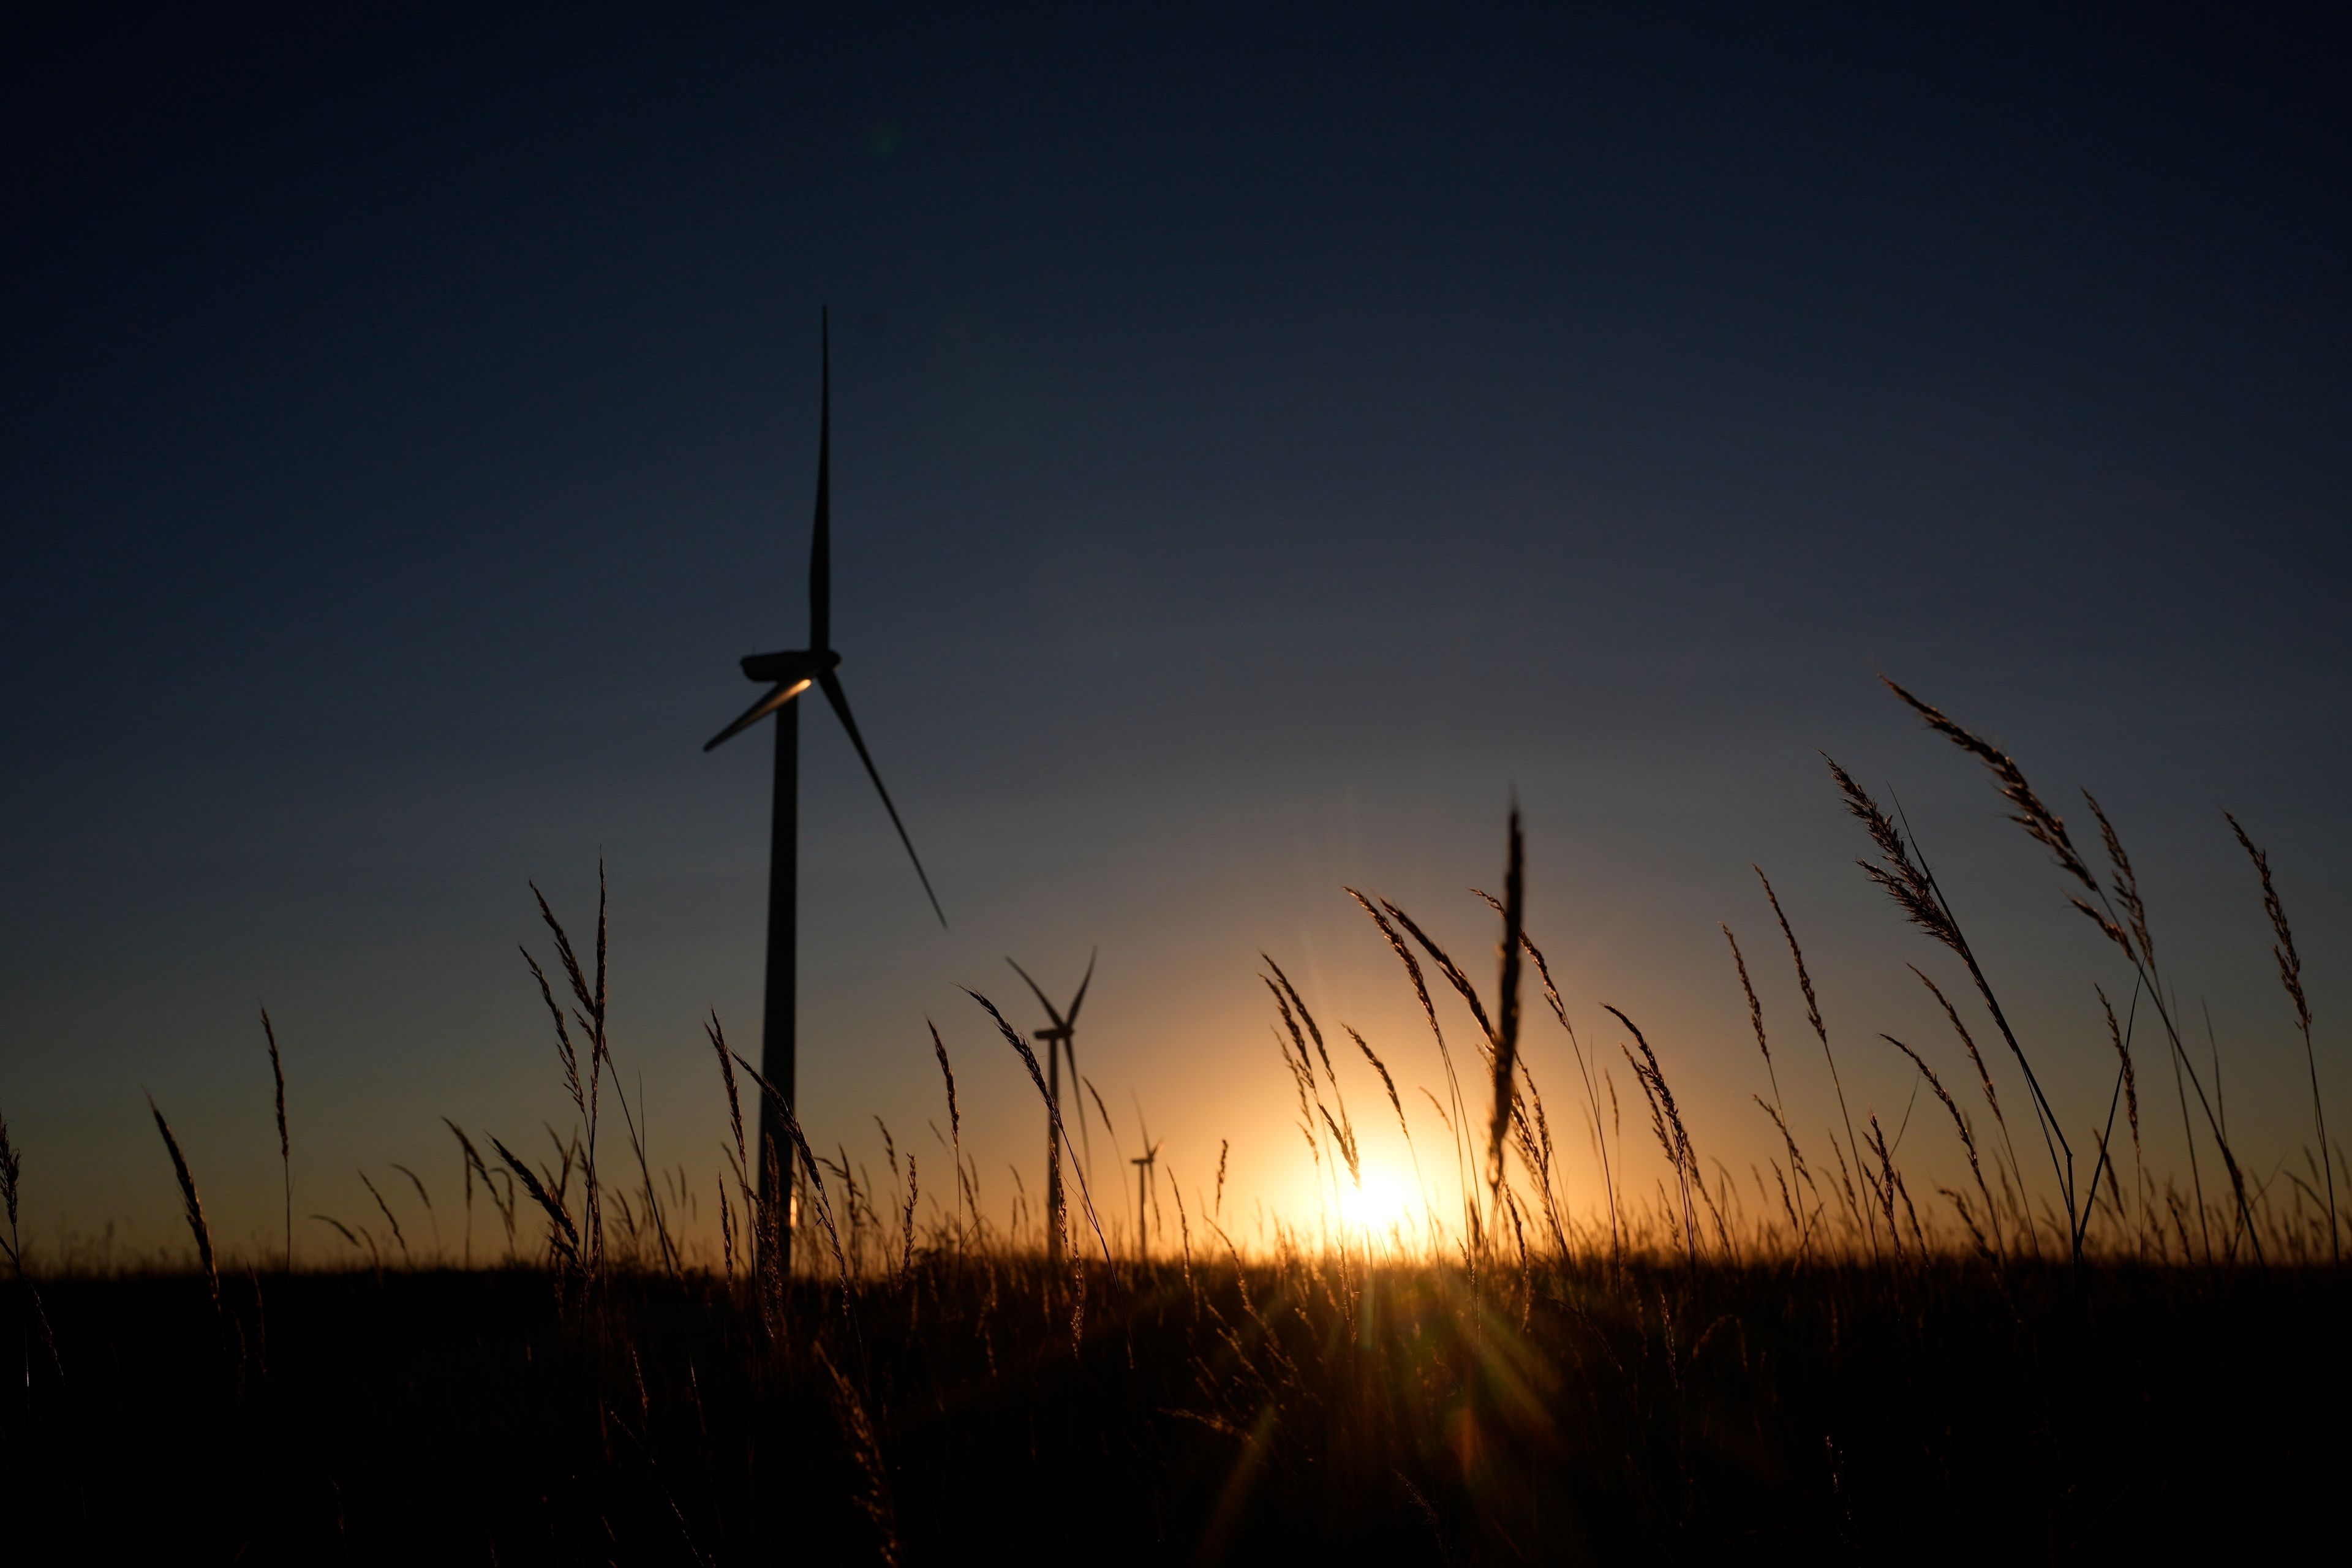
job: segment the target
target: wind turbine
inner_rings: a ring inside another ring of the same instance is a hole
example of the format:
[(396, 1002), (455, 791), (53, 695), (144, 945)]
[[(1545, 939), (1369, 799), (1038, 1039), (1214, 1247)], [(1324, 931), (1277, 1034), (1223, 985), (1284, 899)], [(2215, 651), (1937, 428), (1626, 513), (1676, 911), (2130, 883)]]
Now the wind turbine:
[[(1007, 962), (1031, 988), (1051, 1020), (1051, 1027), (1035, 1031), (1033, 1037), (1048, 1045), (1048, 1091), (1055, 1112), (1048, 1117), (1047, 1214), (1061, 1212), (1059, 1068), (1062, 1057), (1067, 1055), (1074, 1081), (1077, 1078), (1073, 1040), (1075, 1023), (1088, 987), (1098, 950), (1091, 950), (1087, 967), (1066, 1015), (1057, 1010), (1034, 980), (1008, 955)], [(1057, 1263), (1061, 1256), (1061, 1237), (1048, 1224), (1048, 1259)], [(1081, 1100), (1079, 1117), (1087, 1172), (1091, 1174), (1090, 1144)]]
[[(810, 574), (809, 647), (748, 656), (740, 661), (745, 677), (772, 688), (703, 747), (706, 753), (772, 713), (776, 723), (761, 1072), (788, 1107), (794, 1097), (797, 904), (798, 698), (814, 685), (821, 689), (845, 728), (905, 847), (943, 930), (946, 920), (902, 822), (856, 726), (836, 670), (842, 658), (831, 643), (829, 563), (829, 323), (822, 314), (820, 437)], [(770, 1166), (785, 1174), (788, 1193), (792, 1157), (778, 1107), (762, 1093), (758, 1160), (759, 1194), (763, 1210), (775, 1201)], [(790, 1273), (793, 1215), (787, 1204), (777, 1227), (780, 1268)]]
[(1139, 1261), (1149, 1261), (1148, 1225), (1149, 1221), (1148, 1201), (1150, 1183), (1161, 1144), (1148, 1142), (1145, 1154), (1129, 1161), (1138, 1168), (1139, 1183), (1138, 1223), (1139, 1226)]

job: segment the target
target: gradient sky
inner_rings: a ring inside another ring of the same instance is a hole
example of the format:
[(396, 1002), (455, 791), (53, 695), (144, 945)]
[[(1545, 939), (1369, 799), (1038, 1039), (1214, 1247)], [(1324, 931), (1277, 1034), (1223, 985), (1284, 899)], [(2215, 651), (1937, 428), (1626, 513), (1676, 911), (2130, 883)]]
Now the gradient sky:
[[(355, 1171), (414, 1163), (452, 1200), (445, 1114), (516, 1140), (562, 1108), (546, 1024), (515, 942), (543, 948), (528, 880), (584, 927), (601, 853), (612, 874), (616, 1054), (648, 1101), (656, 1156), (710, 1182), (722, 1120), (699, 1015), (715, 1006), (747, 1052), (758, 1039), (769, 742), (698, 749), (751, 694), (734, 660), (803, 639), (819, 305), (835, 312), (835, 627), (846, 687), (953, 923), (940, 933), (849, 750), (821, 710), (804, 715), (802, 1100), (813, 1133), (878, 1165), (877, 1113), (940, 1173), (927, 1014), (946, 1032), (991, 1203), (1040, 1165), (1034, 1097), (959, 984), (1038, 1024), (1003, 954), (1065, 990), (1100, 944), (1080, 1051), (1133, 1152), (1139, 1101), (1189, 1192), (1234, 1142), (1234, 1205), (1295, 1202), (1307, 1182), (1255, 955), (1279, 959), (1324, 1016), (1363, 1027), (1411, 1089), (1439, 1078), (1402, 976), (1339, 885), (1385, 890), (1488, 977), (1494, 927), (1463, 889), (1497, 881), (1510, 792), (1528, 813), (1531, 917), (1590, 1043), (1614, 1058), (1603, 1001), (1643, 1022), (1711, 1159), (1761, 1158), (1760, 1072), (1716, 921), (1745, 941), (1806, 1138), (1832, 1106), (1749, 862), (1772, 871), (1811, 957), (1852, 1097), (1895, 1121), (1914, 1091), (1882, 1028), (1966, 1071), (1903, 963), (1936, 960), (1864, 882), (1816, 748), (1899, 794), (2079, 1128), (2104, 1109), (2110, 1062), (2091, 984), (2130, 984), (1975, 772), (1882, 692), (1883, 670), (2008, 744), (2059, 810), (2091, 784), (2133, 847), (2183, 1004), (2210, 1003), (2241, 1134), (2265, 1172), (2307, 1124), (2302, 1061), (2226, 805), (2270, 846), (2304, 952), (2334, 1108), (2352, 1125), (2346, 516), (2352, 499), (2352, 110), (2336, 18), (2240, 6), (2199, 26), (2142, 15), (1647, 7), (1637, 23), (1575, 13), (1034, 15), (861, 6), (841, 17), (443, 14), (355, 5), (286, 22), (97, 14), (7, 29), (0, 492), (8, 760), (0, 781), (0, 1103), (25, 1153), (29, 1226), (176, 1246), (174, 1198), (140, 1089), (171, 1113), (226, 1239), (274, 1234), (278, 1180), (257, 1005), (277, 1016), (290, 1076), (299, 1213), (363, 1211)], [(1577, 1114), (1564, 1043), (1547, 1023), (1528, 1047), (1560, 1122)], [(1957, 1157), (1922, 1120), (1904, 1151), (1929, 1180)]]

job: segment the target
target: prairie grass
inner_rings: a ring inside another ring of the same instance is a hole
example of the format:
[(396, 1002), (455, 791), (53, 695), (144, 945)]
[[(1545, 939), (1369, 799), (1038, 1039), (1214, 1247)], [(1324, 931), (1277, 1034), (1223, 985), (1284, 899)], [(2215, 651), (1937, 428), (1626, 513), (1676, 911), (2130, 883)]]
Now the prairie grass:
[[(1737, 935), (1722, 927), (1763, 1071), (1753, 1101), (1773, 1131), (1750, 1205), (1727, 1168), (1704, 1163), (1675, 1086), (1689, 1062), (1602, 997), (1611, 1038), (1580, 1036), (1525, 916), (1526, 856), (1512, 812), (1488, 990), (1395, 901), (1350, 888), (1431, 1033), (1439, 1087), (1423, 1087), (1346, 1020), (1319, 1018), (1271, 952), (1260, 978), (1324, 1210), (1284, 1218), (1245, 1249), (1223, 1209), (1230, 1142), (1190, 1205), (1151, 1141), (1130, 1161), (1091, 1079), (1077, 1082), (1139, 1184), (1134, 1239), (1097, 1209), (1081, 1157), (1043, 1205), (991, 1209), (961, 1136), (958, 1074), (1017, 1070), (1037, 1093), (1056, 1151), (1073, 1148), (1046, 1075), (1024, 1035), (975, 991), (987, 1053), (958, 1061), (929, 1020), (954, 1178), (942, 1184), (879, 1123), (886, 1173), (818, 1152), (785, 1096), (707, 1023), (726, 1139), (715, 1247), (689, 1231), (703, 1189), (655, 1163), (608, 1042), (603, 879), (592, 964), (541, 899), (555, 964), (526, 958), (550, 1016), (571, 1126), (452, 1132), (465, 1195), (464, 1268), (453, 1268), (425, 1179), (399, 1164), (435, 1234), (414, 1253), (391, 1193), (360, 1172), (383, 1227), (317, 1215), (349, 1247), (334, 1268), (222, 1268), (184, 1151), (151, 1100), (201, 1265), (31, 1268), (17, 1230), (23, 1162), (0, 1120), (0, 1184), (26, 1397), (0, 1403), (0, 1507), (30, 1554), (271, 1561), (567, 1562), (955, 1561), (1001, 1544), (1038, 1561), (1251, 1562), (1307, 1555), (1380, 1562), (2071, 1559), (2091, 1552), (2245, 1556), (2296, 1539), (2324, 1516), (2344, 1462), (2346, 1281), (2318, 1058), (2299, 958), (2268, 858), (2239, 825), (2312, 1087), (2308, 1179), (2248, 1181), (2221, 1113), (2219, 1052), (2190, 1058), (2122, 838), (2090, 795), (2109, 872), (2102, 882), (2010, 755), (1898, 688), (1912, 710), (1979, 763), (2133, 981), (2100, 1001), (2116, 1079), (2096, 1117), (2069, 1124), (2036, 1076), (2055, 1046), (2022, 1038), (1911, 834), (1833, 761), (1831, 782), (1875, 852), (1861, 867), (1957, 972), (1915, 967), (1979, 1080), (1955, 1093), (1919, 1043), (1881, 1034), (1939, 1110), (1968, 1174), (1936, 1184), (1877, 1111), (1850, 1112), (1812, 973), (1780, 896), (1757, 870), (1834, 1090), (1840, 1125), (1810, 1148), (1790, 1117), (1769, 1026)], [(1329, 1222), (1365, 1175), (1347, 1076), (1396, 1117), (1423, 1204), (1384, 1237)], [(1530, 969), (1578, 1069), (1561, 1122), (1590, 1142), (1599, 1191), (1570, 1191), (1519, 1004)], [(2189, 1171), (2150, 1166), (2134, 1044), (2151, 1026), (2173, 1072)], [(1631, 1072), (1668, 1179), (1643, 1194), (1623, 1142), (1610, 1045)], [(2021, 1165), (1999, 1082), (2022, 1087), (2049, 1169)], [(265, 1016), (292, 1262), (292, 1192), (282, 1064)], [(598, 1125), (610, 1076), (631, 1147), (627, 1168), (599, 1159)], [(474, 1268), (475, 1189), (496, 1208), (504, 1245)], [(1449, 990), (1473, 1025), (1475, 1054), (1456, 1055), (1437, 1002)], [(1414, 1144), (1414, 1089), (1444, 1127), (1445, 1150)], [(1177, 1222), (1146, 1225), (1166, 1183)], [(814, 1240), (779, 1267), (787, 1226)]]
[[(1078, 1261), (1087, 1309), (1082, 1333), (1068, 1331), (1074, 1275), (1040, 1256), (918, 1250), (909, 1265), (850, 1290), (797, 1280), (773, 1332), (743, 1287), (712, 1273), (609, 1272), (592, 1309), (536, 1268), (271, 1275), (227, 1291), (244, 1364), (220, 1371), (202, 1284), (180, 1274), (57, 1280), (47, 1293), (65, 1373), (8, 1415), (6, 1502), (16, 1540), (79, 1542), (85, 1560), (170, 1547), (174, 1560), (530, 1562), (959, 1561), (1000, 1542), (1043, 1560), (1255, 1561), (1298, 1551), (1383, 1562), (1720, 1561), (1727, 1552), (1869, 1562), (1990, 1554), (2048, 1562), (2092, 1549), (2254, 1552), (2318, 1518), (2341, 1458), (2342, 1362), (2321, 1350), (2344, 1307), (2333, 1271), (2168, 1268), (2121, 1262), (1986, 1267), (1960, 1259), (1732, 1265), (1558, 1259), (1483, 1286), (1446, 1263), (1358, 1265), (1296, 1247), (1257, 1260)], [(139, 1509), (116, 1507), (109, 1477), (137, 1475)]]

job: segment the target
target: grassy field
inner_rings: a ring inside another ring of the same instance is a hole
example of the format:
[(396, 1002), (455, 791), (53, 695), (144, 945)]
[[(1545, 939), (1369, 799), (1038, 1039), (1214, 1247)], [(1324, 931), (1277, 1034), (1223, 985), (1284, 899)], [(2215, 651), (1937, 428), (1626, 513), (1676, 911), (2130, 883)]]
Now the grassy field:
[[(2245, 1558), (2336, 1527), (2333, 1490), (2352, 1455), (2339, 1181), (2293, 931), (2263, 853), (2240, 831), (2311, 1079), (2302, 1173), (2249, 1175), (2179, 1035), (2129, 858), (2095, 800), (2102, 875), (2007, 755), (1898, 689), (1929, 726), (1978, 761), (2132, 977), (2104, 1124), (2063, 1124), (1958, 920), (1896, 823), (1834, 763), (1832, 777), (1873, 851), (1864, 864), (1945, 976), (1921, 972), (1977, 1081), (1954, 1091), (1903, 1041), (1969, 1175), (1918, 1192), (1876, 1117), (1848, 1115), (1809, 1149), (1790, 1130), (1746, 954), (1724, 933), (1750, 1007), (1775, 1156), (1755, 1171), (1756, 1205), (1701, 1166), (1660, 1054), (1622, 1012), (1612, 1039), (1641, 1095), (1622, 1105), (1524, 925), (1518, 824), (1512, 822), (1488, 991), (1394, 903), (1355, 893), (1432, 1029), (1450, 1146), (1415, 1151), (1454, 1197), (1381, 1238), (1310, 1221), (1244, 1253), (1219, 1227), (1223, 1201), (1173, 1208), (1145, 1262), (1078, 1182), (1007, 1226), (977, 1214), (945, 1047), (937, 1051), (958, 1173), (946, 1208), (892, 1150), (885, 1189), (813, 1151), (780, 1096), (709, 1030), (732, 1142), (716, 1249), (677, 1235), (684, 1189), (649, 1163), (625, 1099), (607, 1099), (604, 920), (584, 963), (551, 910), (553, 962), (539, 972), (574, 1124), (537, 1159), (451, 1126), (474, 1192), (495, 1208), (502, 1257), (479, 1269), (414, 1266), (393, 1205), (370, 1184), (383, 1225), (330, 1218), (367, 1267), (297, 1272), (272, 1259), (216, 1257), (195, 1179), (161, 1109), (152, 1117), (184, 1202), (197, 1268), (38, 1269), (20, 1248), (20, 1163), (0, 1124), (8, 1228), (5, 1329), (25, 1374), (0, 1406), (0, 1533), (21, 1561), (626, 1563), (1053, 1561), (1201, 1563), (1307, 1558), (1423, 1563), (2012, 1560)], [(1386, 1097), (1355, 1109), (1409, 1125), (1391, 1068), (1351, 1030), (1328, 1035), (1271, 956), (1264, 977), (1304, 1141), (1336, 1204), (1363, 1174), (1334, 1055)], [(1519, 1061), (1522, 993), (1540, 996), (1575, 1052), (1560, 1137), (1590, 1141), (1602, 1181), (1571, 1204), (1545, 1100)], [(2172, 1087), (2190, 1169), (2155, 1170), (2141, 1143), (2141, 1076)], [(1625, 1173), (1622, 1122), (1643, 1118), (1668, 1176), (1644, 1199)], [(1832, 1085), (1838, 1068), (1795, 931), (1781, 937)], [(974, 994), (1049, 1108), (1047, 1076), (1024, 1037)], [(777, 1246), (786, 1190), (799, 1204), (792, 1268)], [(1475, 1026), (1448, 1043), (1437, 1002), (1452, 996)]]
[(60, 1281), (43, 1293), (68, 1380), (45, 1378), (5, 1412), (6, 1531), (34, 1562), (152, 1552), (170, 1560), (658, 1563), (960, 1561), (989, 1545), (1043, 1560), (1252, 1561), (1321, 1552), (1381, 1562), (1829, 1560), (2070, 1559), (2104, 1550), (2230, 1559), (2327, 1522), (2346, 1456), (2345, 1289), (2333, 1270), (1976, 1266), (1541, 1266), (1476, 1280), (1456, 1266), (1361, 1268), (1304, 1254), (1265, 1265), (1047, 1269), (1036, 1260), (927, 1257), (854, 1290), (795, 1289), (773, 1334), (740, 1282), (625, 1273), (588, 1289), (534, 1269), (231, 1278), (216, 1320), (203, 1279), (187, 1276)]

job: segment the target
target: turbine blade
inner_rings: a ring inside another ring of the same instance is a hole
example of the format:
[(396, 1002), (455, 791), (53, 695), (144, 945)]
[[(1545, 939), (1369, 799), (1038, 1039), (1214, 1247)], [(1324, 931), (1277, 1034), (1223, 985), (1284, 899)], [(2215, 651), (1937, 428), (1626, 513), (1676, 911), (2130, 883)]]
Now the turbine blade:
[(1013, 960), (1008, 956), (1006, 961), (1028, 985), (1048, 1015), (1054, 1026), (1053, 1031), (1039, 1031), (1041, 1038), (1047, 1034), (1066, 1031), (1068, 1024), (1055, 1007), (1036, 982)]
[(857, 729), (837, 674), (829, 668), (815, 677), (839, 718), (877, 791), (908, 853), (943, 930), (947, 927), (944, 914), (898, 812)]
[(708, 752), (795, 698), (808, 688), (811, 682), (806, 677), (792, 681), (781, 682), (706, 744), (702, 750)]
[(829, 574), (829, 314), (821, 310), (821, 378), (820, 437), (810, 575), (810, 648), (820, 653), (829, 649), (830, 591)]
[(1099, 949), (1091, 949), (1088, 964), (1082, 980), (1081, 984), (1070, 1007), (1066, 1026), (1074, 1029), (1076, 1020), (1085, 999)]

